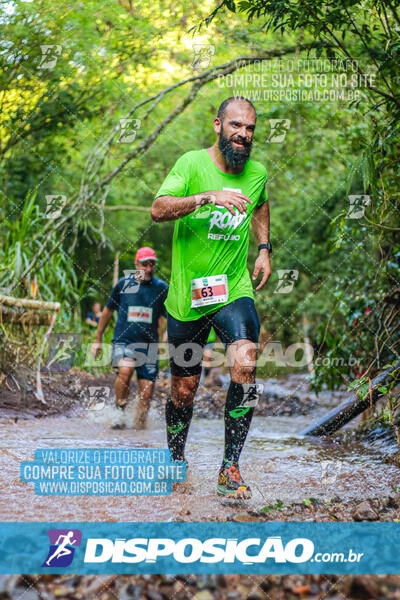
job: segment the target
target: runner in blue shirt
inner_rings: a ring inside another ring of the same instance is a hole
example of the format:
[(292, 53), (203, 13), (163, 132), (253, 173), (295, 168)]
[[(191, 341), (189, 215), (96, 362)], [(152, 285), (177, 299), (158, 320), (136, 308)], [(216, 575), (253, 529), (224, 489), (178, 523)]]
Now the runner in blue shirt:
[(99, 321), (95, 341), (92, 347), (92, 353), (95, 357), (101, 352), (102, 336), (115, 310), (119, 312), (113, 335), (112, 364), (118, 373), (115, 383), (116, 406), (124, 411), (128, 401), (130, 381), (135, 369), (138, 381), (138, 400), (135, 427), (142, 430), (145, 426), (156, 377), (158, 373), (158, 344), (159, 338), (158, 329), (161, 317), (167, 317), (164, 304), (168, 291), (168, 285), (162, 280), (154, 276), (157, 259), (155, 251), (147, 246), (138, 250), (135, 260), (136, 272), (131, 271), (121, 278), (113, 289)]

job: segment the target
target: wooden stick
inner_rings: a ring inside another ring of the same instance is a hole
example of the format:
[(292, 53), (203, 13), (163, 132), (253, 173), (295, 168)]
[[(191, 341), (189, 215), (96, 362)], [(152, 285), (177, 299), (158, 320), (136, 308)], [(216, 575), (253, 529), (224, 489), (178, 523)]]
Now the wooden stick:
[(338, 407), (335, 408), (326, 415), (302, 431), (299, 435), (307, 435), (318, 436), (329, 435), (335, 432), (344, 425), (370, 407), (377, 402), (379, 398), (386, 394), (379, 392), (379, 388), (385, 384), (389, 379), (400, 380), (400, 360), (393, 366), (385, 371), (371, 382), (371, 386), (372, 394), (368, 394), (364, 399), (359, 398), (357, 393)]

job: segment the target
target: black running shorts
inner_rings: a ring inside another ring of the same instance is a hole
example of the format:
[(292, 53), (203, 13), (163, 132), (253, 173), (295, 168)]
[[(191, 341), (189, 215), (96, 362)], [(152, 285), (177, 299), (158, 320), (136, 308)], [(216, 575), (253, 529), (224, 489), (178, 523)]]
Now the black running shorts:
[(211, 315), (206, 315), (197, 320), (189, 321), (180, 321), (168, 314), (167, 319), (168, 342), (170, 346), (170, 354), (171, 374), (182, 377), (195, 375), (201, 373), (203, 352), (212, 326), (226, 348), (235, 341), (245, 339), (257, 343), (259, 338), (260, 324), (253, 298), (242, 297), (222, 307)]

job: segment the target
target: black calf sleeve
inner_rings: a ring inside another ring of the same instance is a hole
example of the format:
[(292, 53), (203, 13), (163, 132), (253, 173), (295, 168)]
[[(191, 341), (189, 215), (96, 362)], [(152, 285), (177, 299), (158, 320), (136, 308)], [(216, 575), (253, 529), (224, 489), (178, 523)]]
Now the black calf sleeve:
[(184, 450), (188, 432), (193, 412), (193, 404), (182, 407), (176, 407), (169, 396), (166, 405), (166, 412), (167, 438), (169, 450), (171, 451), (172, 456), (172, 460), (184, 460)]
[(254, 408), (257, 402), (256, 384), (242, 384), (231, 381), (227, 395), (225, 407), (225, 440), (224, 461), (238, 462), (250, 425), (254, 411)]

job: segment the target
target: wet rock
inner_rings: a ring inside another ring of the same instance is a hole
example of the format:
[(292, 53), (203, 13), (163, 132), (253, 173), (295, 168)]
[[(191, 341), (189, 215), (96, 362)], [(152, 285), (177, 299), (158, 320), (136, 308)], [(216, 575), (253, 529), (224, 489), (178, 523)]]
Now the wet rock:
[(237, 513), (232, 516), (231, 520), (235, 522), (257, 522), (261, 519), (259, 515), (254, 515), (247, 513)]
[(160, 585), (158, 589), (163, 598), (171, 599), (173, 595), (172, 590), (172, 585), (164, 584), (162, 585)]
[(11, 594), (16, 587), (20, 580), (20, 575), (0, 575), (0, 592), (2, 595), (5, 594)]
[[(318, 584), (317, 586), (316, 583), (312, 583), (310, 587), (310, 594), (314, 595), (318, 594), (319, 590)], [(331, 600), (331, 598), (329, 599)]]
[(217, 587), (216, 576), (214, 575), (199, 575), (198, 578), (197, 583), (197, 587), (200, 589), (206, 589), (215, 590)]
[(352, 580), (349, 592), (351, 597), (357, 599), (363, 600), (365, 599), (380, 598), (383, 596), (382, 591), (377, 580), (367, 576), (355, 576)]
[(379, 519), (378, 513), (376, 512), (368, 501), (364, 501), (358, 504), (352, 514), (353, 519), (356, 521), (374, 521)]
[(190, 575), (179, 574), (175, 576), (175, 579), (179, 581), (183, 581), (185, 584), (186, 585), (195, 586), (197, 582), (195, 577)]
[(118, 596), (119, 600), (139, 600), (142, 596), (142, 587), (138, 585), (134, 585), (130, 583), (124, 587), (119, 591), (119, 595)]
[(256, 589), (252, 589), (247, 597), (247, 600), (265, 600), (265, 594), (260, 591)]
[(271, 585), (270, 577), (269, 577), (265, 579), (259, 584), (259, 586), (263, 591), (267, 593), (270, 589), (272, 584)]
[(386, 499), (384, 500), (387, 500), (386, 505), (387, 506), (390, 508), (400, 508), (400, 493), (398, 493), (393, 496), (390, 496)]
[(146, 591), (146, 595), (149, 600), (164, 600), (164, 596), (158, 591), (154, 589), (150, 589)]
[(205, 589), (196, 593), (193, 597), (193, 600), (214, 600), (214, 596), (213, 595), (209, 590)]
[(226, 588), (227, 585), (225, 577), (223, 574), (217, 574), (216, 577), (217, 586), (219, 587)]
[(240, 581), (240, 575), (236, 574), (225, 574), (224, 577), (226, 584), (227, 588), (236, 588), (236, 587)]
[(333, 497), (329, 500), (333, 503), (341, 503), (342, 501), (342, 499), (338, 496), (337, 495)]
[[(40, 597), (36, 589), (32, 588), (29, 589), (18, 587), (13, 590), (13, 593), (11, 597), (16, 599), (22, 597), (26, 600), (38, 600), (41, 598)], [(70, 589), (69, 592), (71, 591)]]
[[(85, 580), (87, 585), (82, 591), (86, 597), (98, 595), (101, 591), (105, 590), (111, 586), (115, 578), (113, 575), (98, 575), (93, 577), (92, 581), (90, 580)], [(71, 582), (64, 581), (64, 585), (69, 584)]]
[(309, 593), (311, 590), (311, 586), (309, 585), (300, 585), (292, 588), (292, 590), (291, 590), (293, 594), (300, 595), (302, 596)]

